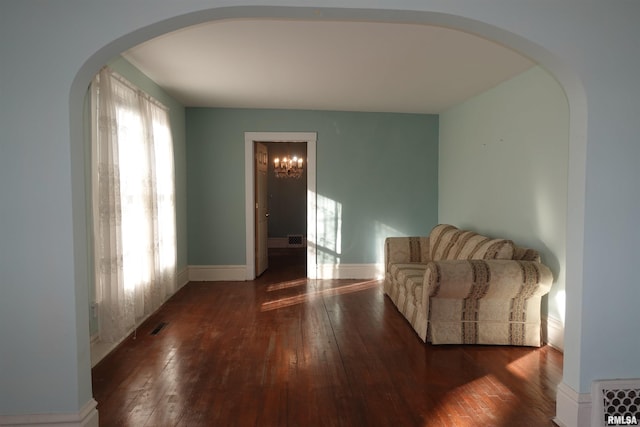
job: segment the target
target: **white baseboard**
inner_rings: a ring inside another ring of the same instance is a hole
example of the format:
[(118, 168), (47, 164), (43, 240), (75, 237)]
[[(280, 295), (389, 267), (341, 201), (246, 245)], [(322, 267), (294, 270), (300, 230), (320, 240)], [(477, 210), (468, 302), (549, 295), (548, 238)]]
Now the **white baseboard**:
[(591, 427), (591, 422), (592, 400), (591, 393), (579, 393), (575, 391), (570, 387), (564, 383), (560, 383), (557, 389), (556, 402), (556, 415), (552, 422), (561, 427)]
[(554, 317), (548, 316), (544, 316), (542, 319), (542, 331), (543, 341), (552, 347), (562, 352), (564, 351), (564, 326), (561, 320)]
[(246, 280), (246, 265), (223, 265), (221, 266), (188, 266), (188, 277), (189, 281), (242, 281)]
[(181, 288), (189, 282), (189, 267), (187, 266), (178, 272), (177, 277), (177, 286), (179, 290)]
[(383, 264), (319, 264), (317, 279), (380, 279), (384, 277), (384, 268)]
[(117, 347), (121, 343), (126, 339), (126, 336), (120, 339), (119, 341), (111, 343), (101, 342), (98, 335), (96, 338), (91, 340), (91, 365), (93, 369), (100, 361)]
[[(206, 281), (227, 280), (240, 281), (245, 280), (245, 266), (189, 266), (179, 271), (177, 277), (177, 287), (176, 292), (190, 281)], [(99, 340), (99, 333), (91, 337), (91, 366), (94, 367), (108, 354), (121, 344), (135, 329), (164, 305), (169, 298), (175, 294), (174, 292), (153, 312), (148, 314), (137, 322), (134, 328), (133, 328), (116, 342), (105, 342)]]
[(126, 339), (143, 323), (150, 317), (163, 307), (170, 295), (157, 309), (138, 320), (134, 327), (131, 328), (125, 335), (115, 342), (104, 342), (100, 340), (99, 334), (91, 338), (91, 365), (93, 369), (101, 360), (115, 349)]
[[(318, 279), (379, 279), (384, 277), (384, 269), (383, 264), (325, 264), (323, 265), (318, 265)], [(246, 265), (227, 265), (225, 266), (188, 266), (188, 281), (242, 281), (246, 280)]]
[(94, 399), (90, 399), (83, 407), (80, 411), (71, 413), (39, 414), (31, 414), (7, 416), (0, 415), (0, 426), (10, 426), (46, 427), (50, 426), (63, 427), (99, 427), (98, 416), (97, 403)]
[[(104, 342), (100, 340), (99, 332), (91, 337), (90, 345), (91, 361), (91, 365), (93, 369), (100, 361), (117, 347), (126, 339), (143, 323), (160, 309), (184, 284), (188, 283), (188, 279), (185, 283), (182, 279), (178, 279), (178, 287), (175, 292), (167, 296), (163, 302), (152, 312), (141, 318), (136, 323), (125, 335), (115, 342)], [(186, 268), (179, 274), (185, 275)]]

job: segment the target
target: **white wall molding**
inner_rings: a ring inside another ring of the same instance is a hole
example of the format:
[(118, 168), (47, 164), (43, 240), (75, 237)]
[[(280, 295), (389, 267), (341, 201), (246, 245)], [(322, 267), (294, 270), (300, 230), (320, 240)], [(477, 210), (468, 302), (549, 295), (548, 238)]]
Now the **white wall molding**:
[(543, 316), (542, 321), (542, 331), (543, 341), (552, 347), (562, 352), (564, 351), (564, 326), (561, 320), (551, 316)]
[(247, 274), (245, 265), (215, 265), (207, 266), (197, 265), (188, 267), (188, 275), (189, 281), (245, 281)]
[[(124, 340), (128, 338), (133, 331), (155, 313), (180, 289), (189, 282), (189, 267), (186, 267), (177, 273), (177, 288), (172, 294), (167, 296), (160, 306), (156, 308), (153, 312), (149, 313), (137, 322), (134, 327), (129, 330), (125, 335), (115, 342), (104, 342), (100, 340), (99, 331), (90, 337), (91, 366), (94, 367), (107, 355), (120, 345)], [(99, 304), (98, 306), (97, 310), (100, 310)]]
[[(318, 265), (317, 279), (382, 279), (384, 276), (384, 269), (383, 264), (324, 264)], [(189, 281), (246, 281), (246, 266), (242, 265), (229, 265), (215, 266), (188, 266), (188, 275)], [(311, 275), (308, 271), (308, 278), (315, 278)]]
[(67, 427), (98, 427), (99, 424), (98, 419), (97, 403), (94, 399), (90, 399), (78, 412), (68, 413), (42, 414), (31, 414), (8, 416), (0, 416), (0, 426), (13, 426), (44, 427), (48, 426)]
[(187, 266), (178, 272), (177, 277), (177, 286), (179, 290), (181, 288), (189, 282), (189, 267)]
[(579, 393), (574, 390), (563, 382), (558, 385), (556, 399), (556, 416), (552, 421), (561, 427), (591, 427), (591, 422), (592, 400), (591, 393)]
[(137, 330), (137, 328), (158, 311), (176, 292), (168, 296), (154, 311), (139, 319), (131, 329), (118, 340), (114, 342), (104, 342), (100, 340), (99, 334), (97, 334), (91, 338), (91, 365), (93, 369), (101, 360), (114, 350)]
[(317, 279), (380, 279), (384, 277), (384, 269), (383, 264), (318, 264)]

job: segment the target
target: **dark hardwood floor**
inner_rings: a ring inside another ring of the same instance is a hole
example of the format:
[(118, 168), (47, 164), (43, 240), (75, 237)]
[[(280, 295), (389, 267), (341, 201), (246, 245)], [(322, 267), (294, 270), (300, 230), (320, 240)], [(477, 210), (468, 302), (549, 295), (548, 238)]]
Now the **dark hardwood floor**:
[[(380, 281), (305, 280), (304, 255), (270, 257), (271, 268), (254, 282), (188, 283), (138, 329), (135, 340), (132, 336), (93, 368), (93, 389), (99, 412), (100, 426), (535, 426), (551, 426), (555, 410), (556, 385), (561, 381), (562, 354), (549, 347), (533, 348), (490, 346), (434, 346), (422, 343), (382, 291)], [(157, 334), (151, 334), (163, 321), (165, 325)]]

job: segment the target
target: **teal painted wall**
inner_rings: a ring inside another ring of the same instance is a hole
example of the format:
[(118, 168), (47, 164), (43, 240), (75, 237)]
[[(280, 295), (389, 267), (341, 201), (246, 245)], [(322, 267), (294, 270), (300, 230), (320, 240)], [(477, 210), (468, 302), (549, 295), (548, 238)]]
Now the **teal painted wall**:
[(438, 116), (432, 115), (319, 111), (187, 108), (188, 218), (188, 260), (190, 265), (245, 265), (244, 132), (317, 132), (317, 192), (319, 208), (333, 216), (333, 235), (324, 237), (328, 247), (319, 250), (327, 256), (319, 262), (363, 264), (382, 262), (382, 242), (386, 236), (422, 234), (433, 226), (437, 221), (438, 135)]
[[(155, 98), (169, 108), (170, 120), (173, 140), (176, 210), (177, 260), (177, 272), (187, 269), (187, 226), (186, 153), (185, 108), (150, 79), (122, 57), (119, 57), (108, 63), (108, 66), (145, 92)], [(90, 103), (88, 94), (85, 101), (85, 133), (87, 140), (87, 147), (91, 147), (90, 134), (91, 125), (89, 112)], [(98, 333), (98, 326), (97, 319), (90, 310), (90, 332), (92, 336)], [(89, 305), (95, 300), (95, 285), (93, 281), (93, 275), (90, 275), (91, 284), (89, 288)], [(87, 210), (91, 212), (91, 186), (88, 182), (86, 189)], [(91, 153), (87, 150), (86, 155), (87, 171), (90, 171)], [(93, 258), (89, 256), (89, 263), (93, 266)], [(91, 218), (88, 218), (89, 226), (91, 230)], [(92, 230), (87, 235), (92, 236)], [(91, 252), (92, 243), (89, 246)]]
[(544, 263), (553, 271), (555, 282), (547, 299), (549, 316), (565, 324), (565, 293), (569, 134), (569, 112), (565, 94), (555, 79), (540, 67), (533, 68), (494, 88), (446, 111), (440, 117), (439, 221), (500, 237), (510, 238), (520, 245), (535, 248), (540, 252)]

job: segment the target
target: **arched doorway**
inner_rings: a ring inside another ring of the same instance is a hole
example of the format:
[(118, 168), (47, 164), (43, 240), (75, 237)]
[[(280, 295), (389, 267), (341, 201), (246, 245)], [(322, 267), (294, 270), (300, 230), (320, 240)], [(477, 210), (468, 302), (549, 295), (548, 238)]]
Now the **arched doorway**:
[[(579, 78), (558, 59), (548, 51), (518, 35), (485, 23), (459, 16), (428, 12), (337, 9), (307, 9), (292, 7), (272, 8), (250, 7), (215, 8), (189, 14), (185, 5), (185, 14), (175, 11), (173, 17), (149, 24), (113, 40), (91, 56), (74, 77), (70, 96), (71, 150), (83, 151), (84, 140), (82, 136), (82, 106), (87, 85), (100, 66), (122, 51), (151, 38), (173, 30), (206, 21), (230, 18), (255, 18), (274, 17), (294, 19), (318, 19), (361, 20), (422, 23), (428, 25), (439, 25), (470, 32), (508, 46), (531, 58), (547, 69), (561, 84), (569, 100), (570, 112), (569, 200), (567, 240), (567, 282), (578, 288), (582, 282), (584, 211), (585, 198), (584, 189), (586, 170), (586, 98)], [(80, 202), (75, 202), (74, 213), (80, 217), (87, 218), (86, 203), (82, 203), (85, 197), (84, 179), (84, 165), (81, 159), (74, 159), (72, 166), (72, 177), (74, 184), (74, 198)], [(572, 329), (567, 336), (579, 339), (581, 326), (575, 312), (579, 310), (580, 300), (567, 297), (567, 326)], [(570, 351), (565, 353), (565, 360), (570, 361), (577, 357)], [(82, 230), (77, 230), (76, 242), (83, 242)], [(578, 381), (576, 372), (570, 371), (570, 380)], [(88, 323), (88, 318), (77, 318), (76, 323)], [(86, 317), (86, 313), (80, 311), (79, 317)], [(568, 349), (580, 348), (569, 344)]]

